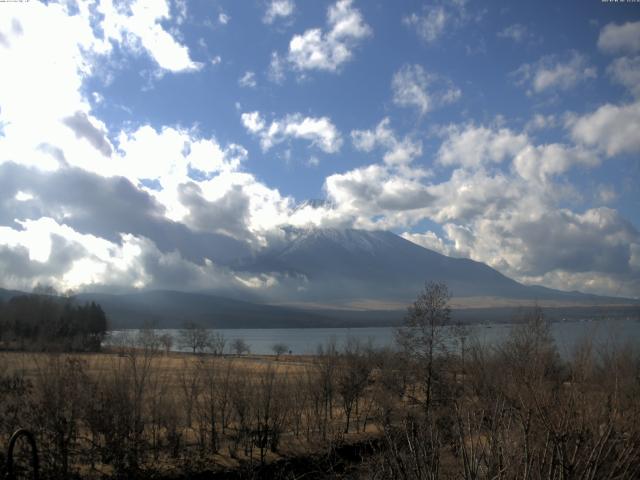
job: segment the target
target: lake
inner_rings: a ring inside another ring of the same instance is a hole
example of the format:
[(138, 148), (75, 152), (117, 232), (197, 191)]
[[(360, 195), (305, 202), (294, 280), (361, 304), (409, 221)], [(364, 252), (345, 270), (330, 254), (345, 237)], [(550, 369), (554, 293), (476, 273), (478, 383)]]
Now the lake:
[[(228, 345), (235, 339), (240, 338), (247, 342), (253, 354), (272, 354), (272, 346), (276, 343), (283, 343), (295, 354), (315, 354), (318, 346), (334, 340), (340, 348), (351, 337), (381, 347), (392, 346), (394, 342), (394, 329), (390, 327), (371, 327), (369, 328), (312, 328), (300, 329), (296, 328), (278, 329), (219, 329), (215, 330), (225, 336)], [(640, 321), (633, 319), (600, 319), (594, 320), (557, 322), (551, 324), (551, 330), (560, 354), (565, 358), (570, 356), (576, 344), (587, 336), (591, 336), (597, 345), (623, 345), (628, 343), (640, 347)], [(487, 345), (497, 345), (506, 338), (512, 328), (512, 324), (483, 324), (467, 326), (469, 337)], [(179, 330), (167, 329), (162, 332), (171, 334), (174, 338), (174, 351), (181, 351), (177, 342)], [(136, 335), (136, 330), (111, 332), (116, 335), (126, 332), (130, 335)]]

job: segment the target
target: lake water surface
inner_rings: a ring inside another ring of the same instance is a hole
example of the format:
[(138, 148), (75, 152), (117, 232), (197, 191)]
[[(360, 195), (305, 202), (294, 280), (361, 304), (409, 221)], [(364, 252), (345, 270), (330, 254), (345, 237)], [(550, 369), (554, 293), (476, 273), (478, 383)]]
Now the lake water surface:
[[(235, 339), (240, 338), (247, 342), (253, 354), (272, 354), (272, 346), (277, 343), (284, 343), (293, 354), (311, 354), (316, 353), (318, 346), (334, 340), (340, 348), (351, 337), (378, 347), (394, 346), (394, 327), (371, 327), (369, 328), (328, 328), (246, 329), (219, 329), (215, 330), (225, 336), (228, 345)], [(565, 358), (570, 356), (578, 342), (588, 336), (593, 339), (597, 346), (608, 346), (630, 344), (640, 347), (640, 322), (636, 319), (602, 319), (587, 321), (572, 321), (552, 323), (551, 330), (560, 354)], [(487, 325), (467, 325), (469, 337), (487, 345), (497, 345), (509, 335), (512, 325), (508, 324), (491, 324)], [(163, 330), (175, 338), (173, 350), (179, 351), (178, 338), (179, 330)], [(136, 330), (111, 332), (115, 335), (122, 335), (124, 331), (129, 335), (136, 335)]]

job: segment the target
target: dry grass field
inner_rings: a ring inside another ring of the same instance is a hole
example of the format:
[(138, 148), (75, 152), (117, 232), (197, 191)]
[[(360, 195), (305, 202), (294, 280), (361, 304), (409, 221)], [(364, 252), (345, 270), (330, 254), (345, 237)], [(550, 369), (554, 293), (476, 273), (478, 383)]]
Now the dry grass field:
[(36, 434), (44, 478), (194, 478), (205, 474), (228, 478), (306, 478), (505, 479), (637, 479), (640, 472), (640, 355), (636, 347), (601, 347), (585, 339), (566, 361), (560, 359), (546, 324), (539, 314), (513, 330), (504, 344), (494, 347), (467, 342), (460, 352), (439, 350), (436, 337), (423, 336), (403, 351), (378, 351), (353, 342), (341, 352), (328, 345), (315, 356), (226, 356), (167, 353), (152, 342), (96, 353), (0, 352), (0, 445), (19, 427), (26, 427)]

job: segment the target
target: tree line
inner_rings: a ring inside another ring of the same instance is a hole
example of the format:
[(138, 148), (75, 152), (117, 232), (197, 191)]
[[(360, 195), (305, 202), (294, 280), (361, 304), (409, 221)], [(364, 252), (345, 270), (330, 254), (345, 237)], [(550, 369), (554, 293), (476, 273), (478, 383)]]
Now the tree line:
[(63, 297), (50, 292), (44, 293), (36, 292), (32, 294), (15, 296), (4, 302), (0, 301), (0, 345), (6, 349), (33, 350), (95, 351), (100, 349), (108, 327), (107, 317), (100, 305), (94, 302), (79, 304), (71, 297)]

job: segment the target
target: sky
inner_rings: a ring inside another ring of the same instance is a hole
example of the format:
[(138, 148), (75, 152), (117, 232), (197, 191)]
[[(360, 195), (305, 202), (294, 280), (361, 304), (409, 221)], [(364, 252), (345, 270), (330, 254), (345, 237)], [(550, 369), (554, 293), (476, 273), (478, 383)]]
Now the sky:
[(228, 261), (277, 243), (289, 226), (390, 230), (415, 243), (447, 255), (478, 260), (523, 283), (602, 294), (640, 298), (640, 3), (593, 0), (517, 2), (457, 0), (448, 1), (174, 0), (30, 2), (0, 2), (0, 287), (28, 289), (39, 283), (79, 291), (110, 285), (125, 288), (175, 288), (185, 290), (235, 284), (262, 290), (271, 288), (279, 279), (267, 274), (250, 276), (231, 270)]

